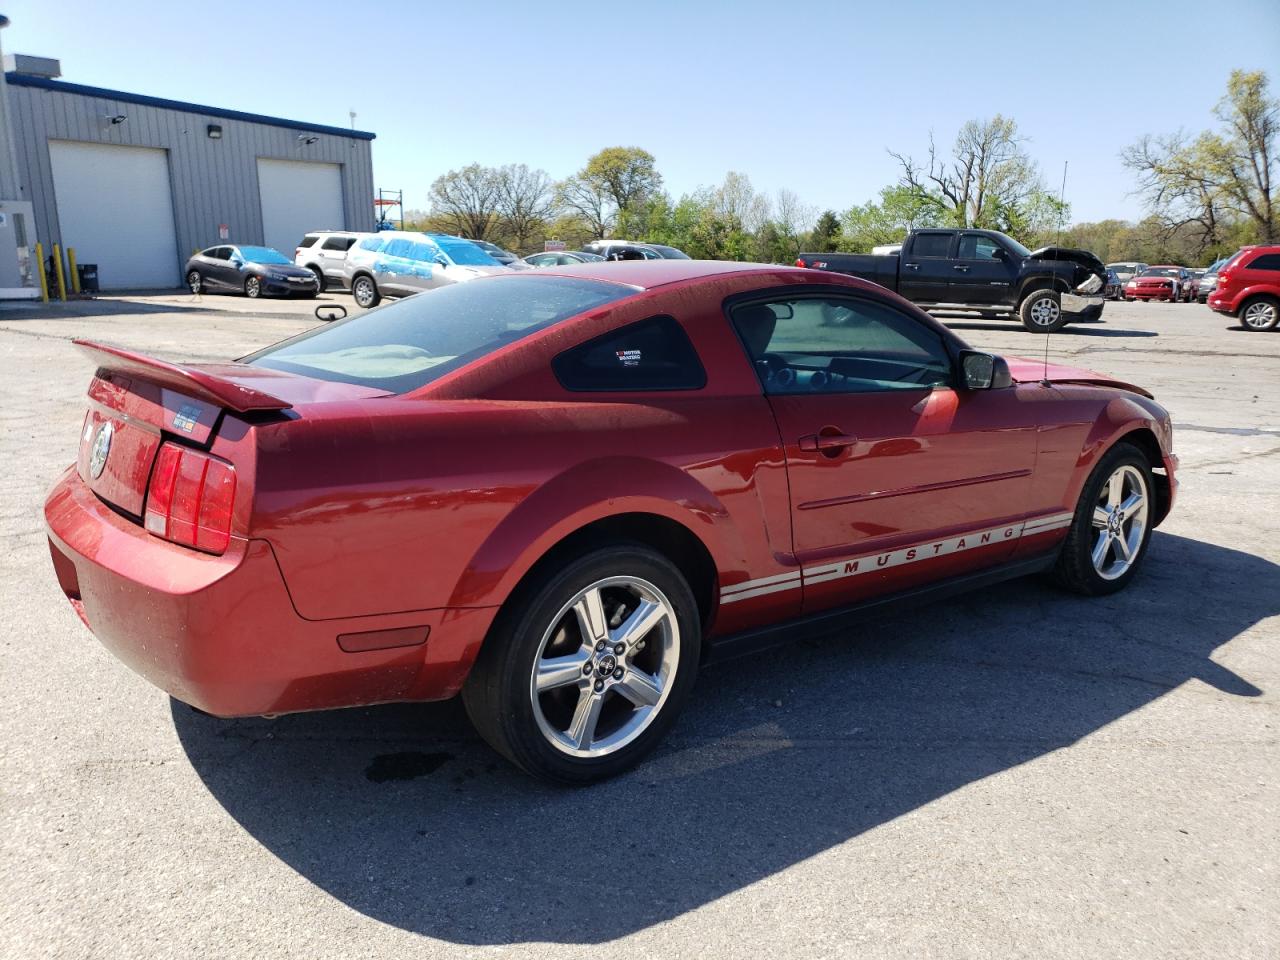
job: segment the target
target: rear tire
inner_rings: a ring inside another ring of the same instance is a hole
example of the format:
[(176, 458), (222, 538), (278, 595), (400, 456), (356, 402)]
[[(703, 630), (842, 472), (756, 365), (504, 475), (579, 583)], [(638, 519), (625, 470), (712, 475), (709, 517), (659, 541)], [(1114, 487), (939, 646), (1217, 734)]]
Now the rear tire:
[(1090, 474), (1085, 484), (1052, 575), (1061, 586), (1083, 595), (1098, 596), (1122, 590), (1136, 574), (1145, 558), (1155, 515), (1154, 487), (1150, 465), (1141, 450), (1126, 442), (1120, 442), (1105, 454)]
[(1034, 333), (1050, 333), (1058, 331), (1067, 324), (1069, 318), (1062, 312), (1060, 296), (1056, 291), (1042, 289), (1033, 291), (1024, 298), (1019, 307), (1018, 314), (1025, 328)]
[(1280, 324), (1280, 301), (1275, 298), (1266, 296), (1252, 298), (1243, 304), (1239, 312), (1240, 323), (1247, 330), (1258, 332), (1276, 329)]
[(617, 775), (638, 763), (666, 734), (692, 691), (700, 656), (701, 630), (697, 604), (683, 575), (666, 557), (641, 544), (621, 542), (598, 548), (566, 564), (550, 566), (517, 591), (500, 613), (463, 688), (463, 703), (477, 731), (496, 750), (530, 775), (565, 784), (585, 784)]
[(377, 306), (380, 301), (381, 297), (373, 278), (367, 275), (359, 275), (353, 279), (351, 291), (356, 304), (362, 308), (367, 309)]
[(193, 295), (200, 295), (203, 291), (203, 279), (200, 273), (196, 270), (190, 270), (187, 275), (187, 284), (190, 290)]

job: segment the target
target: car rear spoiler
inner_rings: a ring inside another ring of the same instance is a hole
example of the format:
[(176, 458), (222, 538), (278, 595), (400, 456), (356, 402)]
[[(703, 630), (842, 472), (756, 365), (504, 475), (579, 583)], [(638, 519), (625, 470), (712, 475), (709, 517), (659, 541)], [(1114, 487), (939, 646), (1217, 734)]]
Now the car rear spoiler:
[(292, 405), (287, 401), (213, 373), (192, 367), (174, 364), (120, 348), (77, 338), (74, 343), (97, 365), (98, 369), (137, 378), (206, 402), (241, 413), (289, 409)]

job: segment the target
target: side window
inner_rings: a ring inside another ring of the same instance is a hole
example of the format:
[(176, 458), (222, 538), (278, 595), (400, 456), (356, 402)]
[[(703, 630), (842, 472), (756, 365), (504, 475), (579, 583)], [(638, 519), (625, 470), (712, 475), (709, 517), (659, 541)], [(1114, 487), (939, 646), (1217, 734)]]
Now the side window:
[(918, 233), (912, 242), (911, 258), (948, 258), (953, 234), (948, 233)]
[(996, 241), (988, 236), (977, 234), (964, 234), (960, 237), (957, 259), (992, 261), (998, 259), (997, 251), (1002, 249)]
[(298, 245), (299, 248), (308, 248), (315, 244), (318, 239), (318, 235), (307, 234)]
[(1271, 253), (1273, 254), (1264, 254), (1257, 257), (1250, 263), (1246, 265), (1246, 269), (1252, 269), (1274, 271), (1280, 271), (1280, 254)]
[(374, 252), (376, 252), (382, 249), (384, 241), (383, 237), (375, 235), (361, 240), (358, 245), (359, 249)]
[(659, 316), (634, 323), (596, 338), (560, 354), (552, 361), (553, 371), (563, 388), (573, 391), (647, 391), (696, 390), (706, 385), (705, 370), (681, 325), (670, 316)]
[(210, 259), (227, 260), (226, 247), (214, 247), (203, 250), (202, 255)]
[(397, 238), (388, 242), (383, 251), (387, 256), (401, 258), (409, 258), (413, 245), (411, 241), (401, 238)]
[(435, 252), (431, 246), (422, 242), (412, 242), (408, 256), (415, 261), (424, 262), (431, 262), (434, 258)]
[(743, 304), (732, 309), (731, 320), (749, 355), (766, 394), (845, 393), (927, 389), (952, 383), (952, 362), (941, 337), (922, 323), (888, 306), (860, 298), (819, 296)]
[(540, 267), (553, 264), (557, 262), (554, 254), (540, 254), (542, 255), (529, 256), (526, 260), (529, 264), (536, 267)]
[(356, 238), (335, 236), (332, 236), (325, 239), (321, 249), (333, 251), (339, 251), (346, 252), (354, 243)]

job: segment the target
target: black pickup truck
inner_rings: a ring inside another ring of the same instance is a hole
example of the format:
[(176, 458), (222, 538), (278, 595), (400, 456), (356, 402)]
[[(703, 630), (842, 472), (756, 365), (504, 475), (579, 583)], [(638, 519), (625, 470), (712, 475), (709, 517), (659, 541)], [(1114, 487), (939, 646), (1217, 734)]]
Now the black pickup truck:
[(878, 283), (926, 309), (977, 311), (985, 316), (1017, 316), (1029, 331), (1041, 333), (1056, 331), (1072, 320), (1096, 320), (1102, 316), (1106, 267), (1097, 257), (1086, 251), (1051, 246), (1033, 251), (1000, 232), (974, 229), (926, 229), (911, 232), (898, 254), (874, 255), (831, 253), (800, 253), (795, 265), (843, 273)]

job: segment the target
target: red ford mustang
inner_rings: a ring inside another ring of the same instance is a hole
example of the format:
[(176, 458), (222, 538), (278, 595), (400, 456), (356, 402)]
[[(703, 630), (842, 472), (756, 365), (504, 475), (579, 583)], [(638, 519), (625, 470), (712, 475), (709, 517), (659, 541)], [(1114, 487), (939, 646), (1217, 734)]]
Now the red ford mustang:
[(177, 698), (221, 717), (462, 696), (481, 735), (524, 770), (566, 783), (595, 780), (631, 766), (662, 737), (689, 696), (700, 664), (865, 612), (1044, 570), (1075, 591), (1100, 595), (1123, 587), (1140, 567), (1153, 528), (1168, 514), (1176, 488), (1169, 416), (1143, 389), (1088, 372), (979, 354), (917, 308), (875, 285), (829, 272), (689, 260), (579, 265), (461, 283), (308, 332), (231, 364), (179, 366), (102, 345), (80, 343), (96, 365), (78, 460), (58, 481), (44, 505), (58, 583), (89, 628), (126, 664)]

